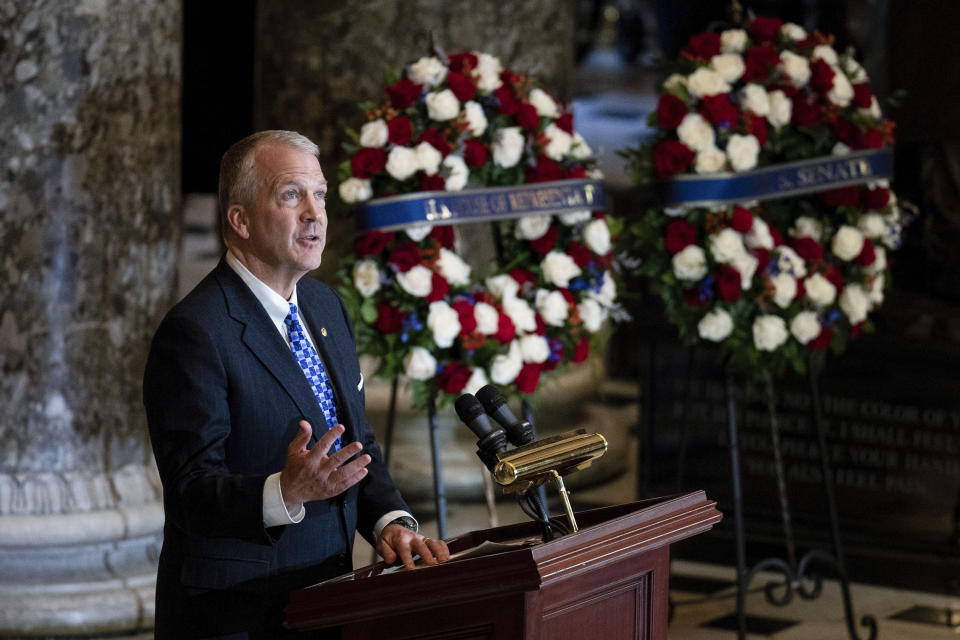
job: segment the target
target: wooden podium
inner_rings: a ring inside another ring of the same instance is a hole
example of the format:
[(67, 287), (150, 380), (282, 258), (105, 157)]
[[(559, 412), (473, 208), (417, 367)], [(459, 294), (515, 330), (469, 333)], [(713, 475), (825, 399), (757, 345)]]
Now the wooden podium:
[(284, 624), (302, 632), (340, 626), (343, 639), (417, 639), (578, 640), (597, 637), (605, 640), (666, 639), (670, 544), (708, 530), (723, 517), (701, 490), (684, 495), (641, 501), (577, 513), (579, 532), (542, 543), (537, 523), (532, 522), (467, 533), (448, 542), (452, 554), (470, 552), (486, 542), (513, 544), (517, 547), (486, 555), (454, 559), (441, 565), (385, 573), (382, 562), (291, 594)]

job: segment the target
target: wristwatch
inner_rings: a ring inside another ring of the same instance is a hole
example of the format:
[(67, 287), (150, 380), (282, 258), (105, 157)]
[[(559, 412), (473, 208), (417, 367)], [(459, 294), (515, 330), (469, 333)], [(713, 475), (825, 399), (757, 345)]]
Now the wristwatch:
[(386, 526), (393, 525), (398, 525), (416, 532), (418, 531), (418, 523), (412, 518), (408, 516), (401, 516), (389, 522)]

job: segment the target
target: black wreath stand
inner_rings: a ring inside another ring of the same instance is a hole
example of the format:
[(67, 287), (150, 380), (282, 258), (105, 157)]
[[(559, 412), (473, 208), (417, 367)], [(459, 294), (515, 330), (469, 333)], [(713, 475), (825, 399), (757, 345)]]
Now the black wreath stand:
[[(738, 640), (744, 640), (747, 632), (745, 604), (746, 594), (753, 579), (760, 571), (776, 571), (783, 574), (783, 582), (771, 581), (764, 586), (766, 601), (778, 606), (785, 606), (791, 602), (795, 594), (806, 600), (818, 599), (822, 591), (822, 578), (815, 570), (815, 564), (833, 570), (840, 582), (847, 630), (850, 640), (861, 640), (855, 623), (852, 599), (845, 567), (835, 498), (833, 478), (827, 445), (819, 391), (819, 376), (810, 362), (808, 379), (812, 401), (812, 416), (817, 438), (824, 493), (829, 520), (833, 554), (811, 549), (798, 560), (787, 492), (780, 442), (780, 435), (772, 376), (766, 371), (763, 377), (764, 394), (768, 409), (774, 463), (787, 558), (773, 557), (765, 558), (748, 569), (746, 561), (746, 546), (743, 516), (743, 501), (739, 457), (738, 414), (736, 383), (733, 375), (728, 372), (726, 380), (731, 468), (733, 488), (737, 573), (736, 613), (738, 624)], [(877, 623), (874, 617), (865, 614), (859, 622), (867, 631), (866, 640), (875, 640), (877, 636)]]

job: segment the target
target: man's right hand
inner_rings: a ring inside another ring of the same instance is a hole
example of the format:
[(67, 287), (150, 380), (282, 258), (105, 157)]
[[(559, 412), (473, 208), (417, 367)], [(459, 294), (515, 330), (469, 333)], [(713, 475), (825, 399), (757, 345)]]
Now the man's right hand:
[(340, 450), (327, 457), (327, 452), (344, 431), (344, 427), (339, 424), (328, 430), (310, 450), (306, 449), (312, 434), (312, 426), (306, 421), (299, 421), (300, 430), (288, 447), (287, 459), (280, 478), (281, 492), (288, 509), (310, 501), (326, 499), (340, 494), (364, 478), (367, 473), (366, 467), (371, 461), (370, 455), (365, 454), (346, 464), (347, 460), (362, 451), (362, 444), (355, 442), (343, 445)]

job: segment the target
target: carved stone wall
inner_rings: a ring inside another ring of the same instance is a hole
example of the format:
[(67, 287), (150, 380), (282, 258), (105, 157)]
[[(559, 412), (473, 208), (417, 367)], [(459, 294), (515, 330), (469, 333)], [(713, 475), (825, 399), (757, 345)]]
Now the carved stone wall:
[(179, 234), (180, 3), (174, 0), (9, 0), (0, 5), (0, 129), (0, 300), (0, 567), (0, 635), (46, 635), (118, 632), (151, 626), (156, 555), (163, 521), (160, 491), (147, 438), (139, 387), (147, 350), (156, 323), (172, 301)]

